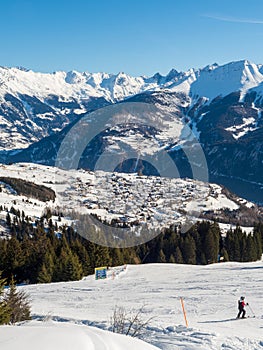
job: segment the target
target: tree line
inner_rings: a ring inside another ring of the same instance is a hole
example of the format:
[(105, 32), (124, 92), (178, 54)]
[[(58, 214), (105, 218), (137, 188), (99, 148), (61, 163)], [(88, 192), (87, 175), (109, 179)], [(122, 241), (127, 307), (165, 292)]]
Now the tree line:
[(63, 225), (59, 227), (48, 218), (50, 214), (49, 212), (39, 220), (32, 223), (24, 213), (16, 212), (12, 207), (6, 217), (6, 221), (10, 234), (10, 238), (6, 239), (0, 239), (0, 270), (9, 283), (13, 275), (17, 283), (44, 283), (64, 281), (78, 280), (87, 275), (94, 274), (94, 268), (98, 266), (105, 266), (122, 265), (125, 263), (136, 263), (136, 257), (135, 250), (131, 249), (130, 250), (109, 248), (97, 245), (85, 239), (77, 234), (71, 226)]
[(248, 234), (238, 226), (236, 228), (228, 230), (226, 233), (221, 232), (219, 225), (215, 222), (205, 221), (195, 223), (186, 233), (181, 233), (179, 229), (175, 226), (171, 226), (155, 239), (147, 243), (140, 248), (140, 258), (143, 258), (145, 263), (170, 263), (193, 264), (204, 265), (221, 261), (233, 261), (244, 262), (255, 261), (261, 259), (263, 243), (263, 224), (259, 224), (255, 225), (253, 232)]
[(0, 193), (2, 190), (2, 186), (6, 185), (6, 184), (10, 186), (18, 195), (23, 195), (28, 197), (37, 199), (44, 202), (52, 200), (53, 201), (55, 200), (56, 196), (54, 191), (50, 188), (43, 185), (39, 185), (29, 181), (18, 178), (4, 177), (0, 177)]
[[(146, 243), (128, 248), (112, 248), (98, 245), (82, 237), (70, 226), (63, 225), (59, 226), (52, 221), (48, 212), (39, 220), (32, 223), (26, 215), (11, 208), (6, 217), (6, 221), (11, 237), (7, 239), (0, 239), (0, 271), (9, 284), (13, 275), (17, 283), (44, 283), (75, 280), (94, 273), (94, 268), (100, 266), (116, 266), (124, 264), (157, 263), (200, 264), (204, 265), (221, 261), (238, 261), (242, 262), (259, 260), (262, 256), (263, 236), (263, 224), (255, 225), (253, 233), (247, 234), (238, 226), (224, 234), (217, 223), (206, 221), (198, 222), (183, 234), (179, 228), (174, 225), (166, 229), (156, 237)], [(86, 230), (92, 230), (92, 227), (87, 227)]]

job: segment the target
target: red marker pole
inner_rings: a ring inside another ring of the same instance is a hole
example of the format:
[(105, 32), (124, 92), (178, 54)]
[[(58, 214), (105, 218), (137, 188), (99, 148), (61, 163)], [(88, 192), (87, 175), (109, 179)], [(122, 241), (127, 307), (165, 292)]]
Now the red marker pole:
[(185, 310), (183, 298), (181, 297), (180, 299), (182, 307), (183, 312), (186, 325), (187, 329), (188, 327), (188, 323), (186, 315), (186, 311)]

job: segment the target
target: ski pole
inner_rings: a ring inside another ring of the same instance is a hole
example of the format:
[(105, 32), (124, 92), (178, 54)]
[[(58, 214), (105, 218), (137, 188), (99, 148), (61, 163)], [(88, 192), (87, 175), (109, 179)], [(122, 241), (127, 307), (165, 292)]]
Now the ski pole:
[(255, 315), (250, 305), (248, 303), (248, 306), (253, 316), (254, 318), (255, 316)]

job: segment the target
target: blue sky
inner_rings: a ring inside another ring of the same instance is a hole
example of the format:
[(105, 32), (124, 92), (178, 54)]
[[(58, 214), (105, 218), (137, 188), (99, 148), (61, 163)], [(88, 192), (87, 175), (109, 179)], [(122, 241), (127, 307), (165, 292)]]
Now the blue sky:
[(48, 72), (59, 70), (72, 70), (96, 72), (101, 71), (116, 73), (123, 71), (132, 75), (151, 75), (158, 71), (162, 74), (167, 74), (170, 69), (185, 70), (193, 67), (198, 68), (214, 62), (221, 64), (235, 60), (248, 59), (256, 63), (263, 63), (263, 0), (238, 1), (224, 0), (219, 1), (193, 0), (75, 0), (7, 0), (0, 0), (0, 66), (23, 66), (35, 71)]

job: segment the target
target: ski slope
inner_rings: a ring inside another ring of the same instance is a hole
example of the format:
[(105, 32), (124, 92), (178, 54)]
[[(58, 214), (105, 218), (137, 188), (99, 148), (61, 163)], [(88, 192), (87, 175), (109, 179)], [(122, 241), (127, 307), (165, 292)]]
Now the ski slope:
[[(60, 332), (64, 332), (66, 326), (71, 327), (66, 335), (75, 337), (76, 342), (81, 341), (80, 334), (88, 333), (91, 326), (105, 330), (109, 329), (109, 321), (115, 306), (121, 306), (128, 310), (137, 310), (144, 305), (143, 318), (154, 317), (145, 334), (144, 340), (160, 349), (167, 350), (216, 350), (220, 349), (229, 350), (263, 350), (263, 306), (262, 299), (263, 281), (262, 277), (263, 267), (263, 261), (249, 263), (240, 263), (232, 262), (201, 266), (169, 264), (157, 264), (130, 266), (125, 270), (118, 269), (114, 280), (111, 276), (106, 280), (95, 281), (94, 276), (89, 276), (80, 281), (74, 282), (32, 285), (20, 287), (28, 293), (32, 301), (32, 311), (36, 320), (47, 318), (57, 322), (37, 327), (58, 327)], [(237, 310), (237, 301), (241, 295), (245, 295), (254, 313), (247, 307), (247, 315), (254, 316), (244, 320), (236, 320)], [(7, 336), (6, 328), (0, 327), (0, 335), (1, 349), (3, 344), (11, 344), (19, 332), (18, 327), (9, 327)], [(180, 297), (184, 298), (185, 305), (189, 327), (186, 327), (181, 307)], [(35, 331), (36, 323), (25, 325)], [(142, 347), (135, 345), (133, 349), (149, 349), (146, 345)], [(66, 349), (63, 345), (58, 344), (55, 350)], [(39, 342), (45, 334), (40, 332), (38, 328)], [(95, 350), (105, 350), (99, 345)], [(127, 349), (131, 340), (127, 337)], [(14, 350), (7, 346), (2, 349)], [(103, 338), (105, 333), (97, 333)], [(87, 349), (81, 345), (78, 349)], [(74, 329), (74, 325), (82, 326)], [(28, 337), (26, 332), (22, 337)], [(120, 349), (116, 346), (114, 350)]]

